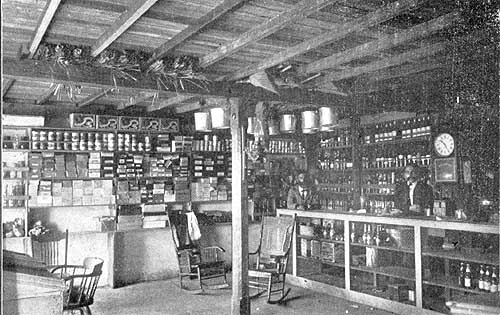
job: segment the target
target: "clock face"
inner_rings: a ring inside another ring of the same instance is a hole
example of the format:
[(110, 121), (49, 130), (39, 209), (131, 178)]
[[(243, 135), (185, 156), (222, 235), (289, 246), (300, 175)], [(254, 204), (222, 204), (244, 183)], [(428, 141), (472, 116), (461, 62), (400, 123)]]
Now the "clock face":
[(451, 155), (453, 153), (455, 146), (455, 142), (453, 136), (448, 133), (442, 133), (437, 136), (436, 137), (434, 141), (434, 147), (437, 154), (444, 157)]

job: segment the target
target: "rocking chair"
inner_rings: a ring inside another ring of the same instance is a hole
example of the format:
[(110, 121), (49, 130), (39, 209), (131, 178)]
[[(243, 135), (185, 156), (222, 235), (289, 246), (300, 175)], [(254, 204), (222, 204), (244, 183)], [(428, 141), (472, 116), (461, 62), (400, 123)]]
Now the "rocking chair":
[[(264, 216), (262, 219), (261, 233), (259, 246), (256, 251), (249, 255), (256, 255), (256, 263), (254, 267), (249, 267), (249, 287), (258, 291), (249, 297), (254, 298), (260, 296), (267, 291), (267, 303), (273, 304), (284, 303), (286, 297), (291, 290), (289, 287), (285, 292), (285, 281), (288, 259), (290, 251), (295, 223), (296, 217), (270, 217)], [(271, 296), (279, 293), (282, 295), (277, 299), (273, 300)]]
[[(188, 228), (187, 214), (179, 211), (169, 211), (168, 216), (179, 264), (179, 280), (181, 289), (188, 291), (194, 294), (203, 293), (205, 287), (209, 289), (220, 289), (229, 287), (226, 276), (226, 266), (224, 261), (221, 256), (224, 249), (218, 246), (200, 247), (198, 241), (191, 238)], [(197, 279), (199, 289), (191, 289), (182, 282), (186, 279)], [(223, 278), (223, 283), (215, 285), (211, 285), (204, 282), (206, 279)], [(195, 215), (192, 211), (190, 214)]]

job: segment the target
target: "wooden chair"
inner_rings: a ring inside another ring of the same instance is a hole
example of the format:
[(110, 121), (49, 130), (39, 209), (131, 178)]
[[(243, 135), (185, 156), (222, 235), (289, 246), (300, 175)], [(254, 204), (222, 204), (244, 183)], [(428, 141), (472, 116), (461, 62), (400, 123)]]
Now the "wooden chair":
[[(185, 213), (177, 211), (169, 211), (168, 216), (174, 242), (179, 265), (179, 282), (181, 288), (195, 294), (202, 293), (205, 287), (211, 289), (220, 289), (229, 287), (226, 276), (226, 266), (221, 254), (225, 252), (223, 248), (218, 246), (200, 247), (197, 241), (193, 241), (189, 239), (189, 235), (187, 229), (187, 222)], [(197, 279), (197, 289), (190, 289), (182, 283), (186, 279)], [(215, 285), (204, 283), (205, 279), (223, 278), (223, 282)]]
[(63, 295), (63, 311), (70, 311), (79, 310), (81, 314), (91, 314), (89, 306), (93, 304), (94, 300), (94, 295), (97, 288), (98, 282), (102, 273), (103, 260), (95, 257), (87, 257), (84, 260), (82, 265), (66, 265), (56, 266), (52, 271), (52, 273), (56, 274), (65, 281), (66, 288)]
[[(31, 238), (32, 253), (32, 257), (37, 260), (44, 262), (47, 266), (47, 270), (51, 271), (52, 267), (62, 265), (62, 264), (67, 265), (68, 239), (68, 230), (66, 230), (64, 234), (49, 238), (50, 239), (39, 239)], [(61, 260), (61, 252), (63, 257)]]
[[(285, 290), (285, 282), (287, 266), (292, 240), (296, 217), (273, 217), (263, 216), (262, 221), (261, 232), (259, 245), (256, 251), (249, 255), (256, 255), (256, 262), (255, 266), (249, 268), (249, 287), (258, 291), (249, 297), (253, 298), (258, 297), (267, 291), (267, 302), (272, 304), (279, 303), (283, 303), (291, 289)], [(272, 301), (271, 296), (280, 293), (280, 298)]]

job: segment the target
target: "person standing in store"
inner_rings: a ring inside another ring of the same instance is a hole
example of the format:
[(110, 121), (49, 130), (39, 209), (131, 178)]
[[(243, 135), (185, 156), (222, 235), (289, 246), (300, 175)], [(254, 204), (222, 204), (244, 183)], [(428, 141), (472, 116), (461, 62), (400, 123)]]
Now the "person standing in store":
[(297, 209), (302, 210), (309, 209), (311, 205), (313, 198), (313, 191), (309, 186), (306, 181), (306, 176), (305, 172), (299, 172), (296, 179), (296, 184), (289, 189), (287, 199), (287, 209)]
[(427, 184), (423, 177), (419, 167), (415, 165), (409, 165), (404, 168), (402, 179), (397, 185), (395, 191), (395, 208), (401, 210), (406, 215), (423, 215), (430, 214), (433, 206), (433, 196), (432, 187)]

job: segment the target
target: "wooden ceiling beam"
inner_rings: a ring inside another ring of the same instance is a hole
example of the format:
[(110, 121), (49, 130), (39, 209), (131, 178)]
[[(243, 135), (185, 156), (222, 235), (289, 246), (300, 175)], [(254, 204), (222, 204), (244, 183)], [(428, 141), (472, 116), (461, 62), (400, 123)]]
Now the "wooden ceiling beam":
[(239, 80), (255, 73), (269, 68), (282, 63), (289, 59), (297, 56), (317, 48), (321, 46), (341, 39), (352, 33), (360, 31), (384, 22), (404, 12), (416, 7), (424, 1), (421, 0), (400, 0), (389, 4), (366, 15), (337, 26), (328, 31), (287, 49), (255, 65), (252, 65), (241, 70), (234, 74), (223, 77), (222, 79), (232, 81)]
[(42, 105), (44, 104), (54, 95), (55, 91), (59, 88), (61, 88), (59, 83), (57, 83), (51, 85), (48, 92), (44, 94), (34, 102), (38, 105)]
[(117, 107), (117, 110), (120, 111), (126, 109), (126, 108), (134, 106), (151, 98), (155, 96), (157, 94), (154, 92), (141, 92), (134, 96), (130, 96), (127, 102), (120, 103)]
[(9, 90), (12, 86), (15, 81), (15, 79), (8, 79), (2, 78), (2, 99), (3, 99)]
[[(112, 71), (108, 68), (83, 65), (69, 65), (65, 67), (53, 67), (53, 62), (28, 59), (18, 60), (14, 58), (3, 58), (3, 78), (28, 80), (51, 83), (56, 82), (63, 82), (70, 84), (93, 87), (108, 88), (114, 87), (138, 92), (145, 91), (160, 93), (167, 92), (158, 90), (157, 82), (145, 73), (134, 74), (137, 80), (128, 80), (118, 79), (115, 83), (112, 79)], [(345, 98), (332, 94), (328, 94), (306, 89), (294, 88), (280, 89), (280, 95), (255, 87), (250, 84), (238, 84), (227, 82), (208, 82), (206, 89), (191, 85), (185, 85), (185, 89), (178, 93), (205, 96), (240, 97), (250, 99), (268, 101), (280, 101), (290, 103), (314, 103), (327, 105), (333, 103), (338, 103), (342, 104), (346, 102)]]
[(223, 15), (228, 12), (232, 10), (243, 2), (248, 0), (224, 0), (221, 4), (216, 7), (203, 16), (194, 24), (190, 25), (177, 34), (166, 42), (154, 50), (153, 54), (144, 65), (145, 68), (149, 67), (152, 64), (157, 60), (162, 58), (168, 54), (172, 50), (177, 46), (192, 36), (197, 33), (206, 26), (216, 20)]
[(164, 99), (158, 102), (156, 102), (147, 107), (147, 111), (150, 112), (159, 110), (164, 108), (173, 106), (193, 99), (194, 98), (198, 98), (198, 96), (193, 95), (179, 94), (179, 95), (166, 99)]
[(299, 72), (307, 74), (319, 72), (323, 70), (332, 68), (368, 56), (373, 55), (379, 52), (428, 36), (443, 29), (448, 27), (458, 20), (458, 14), (453, 12), (429, 21), (410, 28), (398, 33), (386, 35), (376, 40), (351, 48), (321, 59), (303, 66), (299, 70)]
[(381, 73), (370, 75), (368, 82), (374, 82), (388, 80), (396, 78), (403, 77), (440, 68), (444, 68), (449, 66), (449, 64), (445, 62), (441, 61), (431, 61), (423, 64), (421, 63), (414, 63), (390, 69), (384, 69)]
[[(362, 75), (368, 73), (403, 64), (407, 62), (412, 62), (418, 59), (428, 57), (436, 54), (444, 50), (447, 45), (443, 43), (436, 43), (413, 50), (388, 58), (376, 61), (362, 66), (349, 68), (340, 71), (329, 73), (319, 79), (315, 82), (317, 87), (318, 86), (328, 85), (330, 81), (338, 81)], [(314, 87), (314, 84), (310, 85)]]
[(103, 89), (99, 92), (93, 94), (82, 100), (75, 105), (78, 107), (83, 107), (88, 105), (107, 95), (109, 93), (110, 93), (114, 92), (115, 88), (106, 88), (108, 89)]
[(28, 58), (32, 58), (35, 54), (53, 18), (61, 1), (62, 0), (48, 0), (45, 7), (44, 12), (40, 18), (31, 42), (29, 49), (29, 53)]
[(200, 101), (196, 102), (192, 102), (184, 104), (181, 104), (175, 108), (175, 113), (178, 114), (183, 114), (189, 112), (198, 110), (202, 108), (203, 107)]
[(291, 8), (277, 15), (265, 22), (256, 26), (238, 37), (229, 43), (220, 47), (213, 52), (202, 57), (200, 61), (200, 66), (205, 67), (209, 66), (252, 43), (260, 40), (274, 33), (284, 27), (295, 21), (302, 19), (324, 7), (339, 0), (303, 0)]
[(123, 13), (120, 16), (117, 21), (113, 24), (100, 36), (92, 47), (91, 54), (94, 58), (98, 55), (117, 39), (120, 36), (133, 24), (153, 5), (159, 0), (136, 0), (131, 2), (131, 6)]

